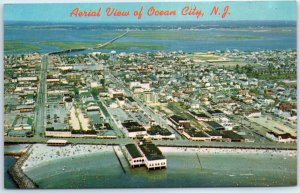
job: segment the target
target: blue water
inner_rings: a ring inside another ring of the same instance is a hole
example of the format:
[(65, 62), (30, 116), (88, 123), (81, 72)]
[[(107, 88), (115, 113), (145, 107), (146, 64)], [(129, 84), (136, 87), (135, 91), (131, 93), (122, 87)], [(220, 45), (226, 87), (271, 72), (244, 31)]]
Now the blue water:
[(70, 157), (43, 163), (26, 172), (26, 174), (38, 184), (40, 188), (155, 188), (163, 188), (167, 187), (171, 188), (178, 187), (210, 187), (265, 186), (294, 186), (297, 182), (296, 164), (297, 165), (296, 157), (274, 156), (270, 154), (263, 155), (247, 154), (236, 155), (208, 154), (199, 154), (200, 164), (195, 154), (183, 153), (169, 153), (165, 154), (168, 160), (167, 169), (153, 171), (149, 171), (144, 167), (131, 169), (126, 163), (124, 166), (126, 172), (123, 172), (122, 168), (113, 152), (108, 152), (104, 153), (99, 153), (83, 156)]
[[(121, 33), (128, 29), (135, 31), (151, 32), (153, 31), (157, 32), (161, 31), (173, 34), (183, 35), (195, 37), (198, 40), (167, 39), (140, 38), (127, 36), (119, 40), (121, 42), (128, 42), (151, 43), (165, 46), (158, 50), (133, 47), (125, 50), (120, 49), (116, 51), (132, 52), (175, 51), (181, 50), (187, 52), (193, 52), (217, 50), (237, 49), (242, 51), (296, 49), (296, 21), (244, 21), (240, 22), (236, 21), (222, 21), (220, 22), (186, 22), (152, 23), (130, 24), (94, 24), (46, 23), (21, 23), (5, 22), (4, 35), (4, 40), (15, 40), (35, 44), (41, 46), (41, 50), (17, 51), (5, 51), (6, 54), (37, 52), (45, 53), (60, 50), (62, 49), (54, 46), (48, 46), (41, 43), (44, 41), (84, 42), (104, 42), (113, 38), (117, 32)], [(219, 39), (220, 36), (244, 36), (259, 37), (252, 39)], [(101, 49), (96, 51), (108, 52), (111, 50)]]
[(16, 162), (16, 158), (15, 158), (11, 156), (5, 156), (4, 159), (4, 187), (7, 189), (14, 189), (18, 188), (18, 187), (11, 177), (8, 172), (9, 168)]

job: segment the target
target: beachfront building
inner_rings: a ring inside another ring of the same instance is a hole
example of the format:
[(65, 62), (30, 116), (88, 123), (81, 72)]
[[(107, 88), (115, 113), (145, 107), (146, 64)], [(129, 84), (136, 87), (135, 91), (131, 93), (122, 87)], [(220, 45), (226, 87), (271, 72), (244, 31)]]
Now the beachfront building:
[(188, 139), (194, 141), (209, 141), (211, 140), (210, 136), (209, 136), (205, 133), (202, 131), (196, 129), (196, 128), (191, 127), (189, 128), (184, 129), (182, 134)]
[(134, 144), (129, 144), (125, 145), (125, 149), (124, 152), (127, 159), (131, 167), (139, 166), (144, 165), (144, 157), (141, 153), (138, 147)]
[(232, 131), (223, 131), (221, 132), (222, 134), (223, 141), (232, 142), (245, 142), (245, 139), (243, 137)]
[(138, 146), (134, 144), (129, 144), (125, 145), (125, 148), (124, 153), (131, 167), (139, 166), (144, 165), (146, 166), (148, 170), (154, 169), (159, 169), (166, 168), (167, 166), (167, 160), (163, 155), (162, 153), (155, 144), (151, 143), (152, 142), (142, 141)]
[(173, 115), (168, 118), (168, 123), (172, 126), (179, 130), (183, 130), (181, 129), (186, 128), (190, 127), (190, 121), (181, 117), (177, 115)]
[(45, 135), (47, 137), (63, 137), (61, 138), (66, 137), (72, 137), (71, 131), (63, 130), (54, 130), (54, 128), (46, 128)]
[(205, 133), (209, 135), (211, 141), (221, 141), (222, 139), (222, 135), (219, 131), (215, 130), (211, 130), (209, 131), (205, 131)]
[(282, 143), (287, 143), (296, 142), (297, 139), (288, 133), (280, 134), (273, 132), (267, 132), (266, 135), (266, 137), (274, 141), (276, 141)]
[(51, 139), (47, 141), (47, 145), (50, 146), (65, 146), (67, 144), (67, 140), (59, 139)]
[(151, 139), (159, 140), (166, 139), (170, 139), (172, 140), (176, 138), (174, 133), (171, 133), (169, 130), (158, 125), (153, 125), (155, 126), (151, 126), (147, 131), (148, 134)]
[(154, 169), (159, 169), (166, 168), (167, 166), (167, 160), (162, 153), (155, 144), (154, 144), (150, 142), (142, 142), (139, 146), (140, 149), (142, 154), (144, 157), (144, 163), (148, 170)]

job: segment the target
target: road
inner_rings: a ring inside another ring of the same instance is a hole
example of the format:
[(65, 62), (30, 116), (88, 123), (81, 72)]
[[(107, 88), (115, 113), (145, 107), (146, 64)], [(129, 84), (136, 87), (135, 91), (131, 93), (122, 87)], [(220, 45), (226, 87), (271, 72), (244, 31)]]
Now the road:
[(123, 137), (124, 139), (125, 135), (122, 130), (118, 127), (112, 115), (108, 112), (107, 108), (102, 100), (103, 99), (98, 98), (98, 100), (96, 100), (98, 105), (108, 121), (109, 121), (110, 126), (113, 128), (118, 137)]
[(121, 81), (116, 78), (112, 73), (108, 72), (111, 79), (113, 79), (114, 82), (119, 84), (121, 88), (123, 88), (127, 96), (131, 96), (136, 102), (143, 110), (143, 111), (147, 113), (147, 115), (151, 117), (154, 121), (162, 127), (166, 128), (167, 129), (171, 132), (175, 134), (177, 140), (183, 140), (187, 139), (185, 138), (180, 135), (169, 126), (166, 121), (159, 116), (150, 108), (137, 98), (133, 96), (133, 94), (131, 90)]
[(39, 80), (39, 88), (37, 96), (36, 111), (35, 122), (35, 126), (34, 135), (42, 137), (44, 135), (46, 122), (45, 110), (47, 97), (47, 86), (46, 82), (47, 76), (47, 70), (49, 61), (48, 55), (44, 55), (42, 58)]

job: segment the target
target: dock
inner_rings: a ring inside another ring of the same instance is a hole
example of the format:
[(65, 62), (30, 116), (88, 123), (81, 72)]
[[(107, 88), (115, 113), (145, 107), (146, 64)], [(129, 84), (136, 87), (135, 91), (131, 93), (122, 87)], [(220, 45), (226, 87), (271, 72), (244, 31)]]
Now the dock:
[[(120, 151), (116, 150), (116, 146), (113, 146), (113, 149), (115, 154), (117, 158), (124, 173), (126, 173), (126, 171), (121, 159), (121, 155), (118, 154), (121, 152), (123, 156), (123, 154), (121, 150)], [(119, 148), (121, 148), (120, 145)]]

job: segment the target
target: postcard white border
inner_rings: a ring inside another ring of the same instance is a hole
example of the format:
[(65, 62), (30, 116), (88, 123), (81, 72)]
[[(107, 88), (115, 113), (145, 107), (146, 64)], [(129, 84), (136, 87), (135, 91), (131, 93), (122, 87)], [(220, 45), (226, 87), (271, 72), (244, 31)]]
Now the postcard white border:
[[(198, 193), (199, 191), (207, 193), (227, 193), (231, 192), (246, 193), (250, 192), (253, 193), (261, 192), (268, 193), (270, 192), (275, 193), (283, 193), (287, 192), (292, 193), (296, 193), (300, 192), (299, 177), (300, 179), (299, 170), (300, 163), (297, 157), (297, 182), (298, 186), (286, 187), (257, 187), (241, 188), (237, 187), (229, 188), (164, 188), (138, 189), (80, 189), (75, 191), (81, 192), (89, 192), (93, 193), (100, 192), (106, 192), (115, 193), (120, 192), (129, 193), (131, 192), (152, 193), (155, 191), (157, 193), (172, 193), (176, 191), (187, 193)], [(42, 0), (0, 0), (0, 56), (1, 60), (0, 65), (0, 107), (3, 107), (4, 101), (4, 95), (3, 78), (4, 68), (3, 63), (4, 37), (3, 4), (37, 3), (100, 3), (131, 2), (140, 2), (138, 3), (147, 2), (190, 2), (225, 1), (236, 1), (234, 0)], [(299, 77), (300, 75), (299, 65), (300, 53), (300, 29), (300, 12), (299, 14), (300, 6), (300, 0), (296, 0), (297, 4), (297, 29), (297, 77)], [(46, 193), (53, 192), (73, 193), (75, 190), (73, 189), (57, 189), (53, 190), (49, 189), (44, 190), (38, 189), (29, 191), (41, 191)], [(26, 190), (12, 190), (4, 189), (4, 175), (2, 174), (0, 178), (0, 183), (1, 187), (0, 192), (20, 192)], [(1, 167), (1, 171), (4, 171), (4, 136), (0, 134), (2, 143), (1, 153), (3, 156), (0, 162)], [(4, 113), (3, 108), (0, 108), (0, 128), (3, 133), (3, 123)], [(300, 95), (300, 90), (298, 87), (297, 92), (297, 109), (300, 109), (300, 101), (298, 100)], [(259, 0), (237, 0), (240, 1), (261, 1)], [(264, 1), (284, 1), (282, 0), (261, 0)], [(297, 84), (300, 85), (300, 80), (297, 78)], [(298, 120), (300, 120), (300, 115), (298, 112)], [(295, 1), (293, 0), (283, 0), (286, 1)], [(299, 132), (299, 123), (297, 126)], [(299, 148), (299, 139), (298, 141), (298, 150)]]

